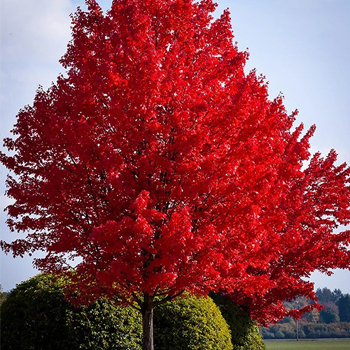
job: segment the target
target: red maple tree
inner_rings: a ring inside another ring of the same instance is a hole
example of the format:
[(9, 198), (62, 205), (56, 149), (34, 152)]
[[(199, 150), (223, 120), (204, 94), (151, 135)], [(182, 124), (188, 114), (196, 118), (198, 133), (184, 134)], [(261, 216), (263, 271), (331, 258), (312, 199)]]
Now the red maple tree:
[(269, 101), (266, 81), (254, 73), (244, 74), (247, 53), (238, 51), (233, 39), (228, 10), (215, 20), (211, 17), (216, 5), (210, 0), (115, 0), (106, 15), (94, 0), (88, 0), (88, 11), (78, 10), (73, 17), (73, 37), (61, 62), (66, 71), (47, 91), (39, 88), (32, 106), (27, 106), (19, 112), (12, 137), (4, 140), (12, 155), (1, 154), (1, 161), (14, 175), (7, 178), (7, 195), (15, 201), (8, 208), (8, 226), (15, 231), (29, 231), (27, 238), (1, 244), (4, 250), (18, 256), (40, 250), (48, 252), (45, 258), (35, 260), (35, 266), (44, 271), (69, 274), (71, 259), (80, 258), (72, 277), (79, 292), (77, 302), (87, 302), (104, 295), (122, 303), (136, 305), (143, 312), (144, 350), (153, 349), (152, 316), (154, 307), (186, 292), (203, 294), (213, 291), (226, 293), (261, 323), (275, 321), (288, 314), (281, 303), (300, 294), (314, 300), (313, 284), (305, 280), (315, 269), (327, 273), (332, 268), (350, 268), (350, 232), (333, 233), (337, 227), (350, 222), (350, 169), (345, 165), (336, 165), (336, 153), (332, 150), (326, 158), (309, 153), (309, 140), (315, 130), (314, 126), (302, 136), (303, 125), (293, 128), (296, 112), (288, 116), (281, 97)]

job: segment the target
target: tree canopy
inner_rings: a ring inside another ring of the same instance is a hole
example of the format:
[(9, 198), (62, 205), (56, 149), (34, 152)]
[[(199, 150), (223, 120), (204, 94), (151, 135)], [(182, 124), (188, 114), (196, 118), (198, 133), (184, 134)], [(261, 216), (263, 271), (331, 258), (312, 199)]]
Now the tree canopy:
[(210, 0), (114, 0), (110, 9), (105, 15), (95, 0), (87, 0), (88, 11), (79, 10), (72, 16), (72, 39), (61, 62), (66, 71), (48, 90), (38, 89), (33, 105), (24, 107), (18, 114), (12, 137), (4, 140), (10, 154), (1, 154), (1, 161), (12, 172), (7, 181), (7, 195), (15, 201), (7, 207), (9, 227), (15, 231), (29, 231), (27, 238), (1, 243), (4, 250), (18, 256), (40, 250), (48, 252), (45, 258), (36, 259), (35, 265), (43, 271), (63, 273), (71, 270), (70, 259), (79, 258), (73, 278), (80, 293), (74, 293), (76, 302), (88, 302), (104, 295), (125, 304), (138, 303), (147, 324), (154, 307), (187, 291), (193, 293), (224, 292), (260, 322), (276, 321), (287, 314), (282, 302), (300, 295), (315, 299), (312, 283), (305, 280), (315, 269), (329, 274), (330, 268), (350, 268), (350, 231), (334, 233), (337, 226), (349, 224), (350, 215), (349, 166), (336, 164), (336, 153), (333, 149), (324, 159), (319, 152), (311, 156), (309, 140), (315, 130), (314, 126), (303, 134), (303, 125), (294, 126), (296, 112), (288, 115), (281, 96), (270, 101), (266, 80), (254, 72), (243, 72), (248, 53), (239, 52), (233, 41), (229, 12), (225, 10), (220, 18), (214, 20), (212, 15), (216, 5)]

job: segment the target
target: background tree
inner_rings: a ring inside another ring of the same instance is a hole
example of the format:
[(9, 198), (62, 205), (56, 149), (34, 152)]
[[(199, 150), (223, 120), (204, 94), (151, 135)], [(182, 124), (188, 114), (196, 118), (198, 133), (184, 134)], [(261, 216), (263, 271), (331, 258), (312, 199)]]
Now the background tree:
[(328, 324), (331, 323), (339, 322), (340, 320), (338, 313), (338, 310), (336, 310), (336, 306), (331, 304), (332, 305), (326, 305), (324, 309), (320, 311), (320, 322)]
[(348, 294), (346, 294), (341, 297), (340, 297), (338, 301), (339, 313), (339, 317), (341, 322), (350, 322), (350, 295)]
[(301, 320), (306, 322), (307, 323), (316, 323), (320, 321), (320, 312), (316, 309), (314, 309), (309, 312), (303, 315), (301, 319)]
[(1, 284), (0, 285), (0, 307), (1, 305), (6, 298), (7, 294), (6, 292), (3, 292)]
[(342, 294), (340, 290), (336, 289), (332, 292), (330, 289), (326, 288), (316, 290), (316, 294), (320, 303), (325, 308), (320, 311), (320, 319), (319, 321), (327, 324), (337, 322), (339, 322), (339, 310), (336, 304)]
[(316, 291), (316, 294), (320, 303), (327, 302), (331, 302), (336, 303), (340, 297), (344, 296), (343, 295), (340, 289), (335, 289), (332, 291), (326, 287), (325, 287), (322, 289), (318, 288)]
[(317, 295), (319, 303), (320, 302), (326, 302), (333, 301), (333, 296), (332, 292), (329, 288), (325, 287), (322, 289), (318, 288), (316, 291), (316, 295)]
[[(72, 280), (76, 282), (68, 294), (78, 304), (104, 296), (125, 304), (136, 303), (143, 316), (144, 350), (153, 349), (153, 309), (187, 291), (206, 295), (209, 290), (224, 292), (259, 322), (275, 321), (287, 314), (282, 302), (300, 295), (315, 299), (313, 284), (302, 279), (317, 269), (325, 273), (334, 267), (350, 268), (349, 231), (333, 234), (335, 228), (349, 223), (349, 167), (336, 164), (336, 153), (332, 150), (325, 159), (318, 152), (310, 158), (309, 143), (314, 127), (302, 135), (303, 125), (293, 128), (296, 112), (288, 116), (280, 97), (269, 101), (266, 81), (254, 73), (243, 73), (247, 54), (238, 51), (234, 44), (228, 10), (215, 22), (212, 16), (215, 6), (211, 0), (194, 1), (190, 0), (115, 0), (106, 16), (94, 0), (89, 0), (87, 13), (79, 9), (73, 17), (73, 37), (61, 62), (66, 71), (47, 91), (39, 88), (33, 104), (20, 111), (13, 131), (14, 137), (4, 140), (11, 155), (1, 154), (1, 161), (12, 172), (7, 181), (7, 195), (15, 201), (8, 208), (8, 226), (15, 231), (29, 231), (27, 237), (10, 243), (2, 242), (2, 249), (18, 256), (38, 250), (47, 251), (47, 256), (34, 262), (40, 270), (65, 274), (71, 270), (70, 259), (79, 258)], [(297, 316), (314, 306), (308, 305), (303, 311), (289, 313)]]

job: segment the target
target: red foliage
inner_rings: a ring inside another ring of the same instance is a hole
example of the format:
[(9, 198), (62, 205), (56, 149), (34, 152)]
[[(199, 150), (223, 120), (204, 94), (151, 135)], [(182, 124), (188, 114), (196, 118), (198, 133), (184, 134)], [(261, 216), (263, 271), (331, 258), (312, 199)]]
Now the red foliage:
[(302, 136), (302, 125), (292, 130), (296, 112), (288, 116), (281, 97), (269, 101), (266, 82), (254, 73), (243, 73), (247, 55), (234, 46), (228, 11), (215, 21), (211, 15), (215, 7), (211, 0), (196, 2), (189, 0), (115, 0), (106, 16), (94, 0), (89, 0), (89, 11), (78, 10), (73, 17), (73, 38), (61, 62), (67, 73), (46, 91), (38, 90), (33, 104), (20, 111), (13, 133), (16, 137), (6, 139), (5, 144), (13, 155), (1, 154), (1, 161), (16, 175), (8, 178), (8, 196), (16, 201), (7, 208), (10, 228), (16, 231), (29, 231), (27, 238), (10, 243), (2, 242), (2, 248), (16, 256), (39, 249), (48, 251), (45, 258), (36, 260), (36, 265), (43, 270), (62, 272), (70, 270), (68, 258), (81, 258), (76, 268), (76, 281), (81, 291), (80, 301), (93, 299), (103, 294), (118, 297), (121, 302), (129, 303), (143, 295), (172, 297), (184, 290), (205, 294), (210, 290), (229, 293), (233, 300), (246, 307), (254, 318), (262, 322), (276, 321), (286, 314), (281, 301), (300, 295), (315, 299), (312, 284), (304, 280), (316, 269), (326, 273), (332, 268), (349, 268), (350, 232), (334, 233), (336, 227), (350, 223), (350, 169), (345, 165), (336, 165), (336, 153), (332, 150), (326, 159), (317, 154), (310, 157), (309, 142), (315, 127)]

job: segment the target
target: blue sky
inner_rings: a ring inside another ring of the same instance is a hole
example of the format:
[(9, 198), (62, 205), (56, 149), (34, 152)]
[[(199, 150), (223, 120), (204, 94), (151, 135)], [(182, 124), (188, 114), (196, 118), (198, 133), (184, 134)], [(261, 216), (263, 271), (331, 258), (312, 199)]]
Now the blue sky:
[[(270, 97), (274, 99), (281, 91), (285, 97), (285, 104), (289, 112), (299, 109), (298, 122), (304, 122), (306, 128), (316, 123), (317, 127), (316, 133), (312, 140), (312, 151), (320, 151), (325, 155), (333, 148), (337, 149), (339, 161), (350, 163), (350, 89), (349, 85), (350, 79), (350, 0), (234, 0), (228, 1), (220, 0), (217, 13), (228, 7), (231, 13), (233, 30), (240, 51), (249, 48), (250, 58), (247, 67), (247, 71), (255, 67), (259, 74), (264, 74), (269, 82)], [(47, 88), (60, 72), (64, 72), (58, 61), (65, 52), (70, 36), (70, 13), (74, 12), (77, 6), (84, 6), (84, 0), (1, 0), (1, 90), (0, 94), (1, 112), (0, 140), (8, 136), (14, 122), (18, 110), (27, 104), (31, 104), (36, 90), (39, 84)], [(10, 256), (5, 256), (1, 251), (1, 285), (5, 291), (12, 289), (15, 285), (37, 273), (31, 266), (31, 258), (27, 257), (14, 259)], [(331, 277), (314, 273), (311, 278), (317, 287), (339, 288), (344, 292), (350, 293), (350, 271), (338, 271)], [(2, 239), (11, 240), (19, 236), (9, 233), (5, 223), (6, 216), (2, 209), (10, 202), (4, 195), (5, 188), (6, 170), (0, 166), (0, 230)], [(105, 10), (110, 6), (111, 0), (101, 0), (100, 3)]]

